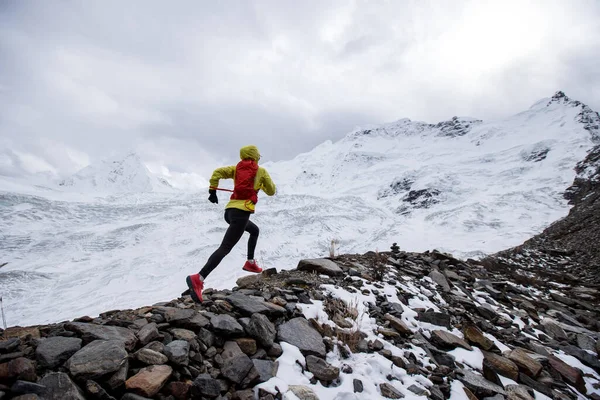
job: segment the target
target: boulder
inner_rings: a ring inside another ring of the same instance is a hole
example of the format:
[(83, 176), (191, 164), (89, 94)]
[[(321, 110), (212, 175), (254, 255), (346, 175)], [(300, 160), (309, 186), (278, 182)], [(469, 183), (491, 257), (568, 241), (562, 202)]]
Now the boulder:
[(170, 362), (176, 365), (181, 366), (187, 366), (189, 362), (189, 352), (190, 346), (188, 341), (182, 340), (176, 340), (171, 342), (165, 346), (165, 354), (168, 358)]
[(112, 340), (121, 341), (129, 352), (134, 349), (137, 342), (137, 338), (134, 332), (126, 328), (115, 326), (109, 326), (78, 322), (72, 322), (65, 324), (65, 329), (76, 332), (82, 336), (85, 342), (88, 342), (96, 340), (110, 341)]
[(236, 342), (232, 341), (227, 341), (224, 346), (224, 349), (221, 355), (223, 362), (221, 369), (221, 374), (236, 384), (242, 383), (242, 381), (250, 371), (254, 365), (251, 359), (245, 354), (241, 350)]
[(51, 372), (44, 376), (39, 382), (39, 384), (45, 386), (46, 388), (43, 398), (46, 400), (85, 400), (85, 397), (81, 389), (73, 382), (68, 374), (61, 372)]
[(268, 348), (272, 347), (277, 334), (277, 331), (274, 324), (264, 315), (260, 314), (253, 314), (246, 328), (246, 330), (250, 336), (257, 340), (258, 343), (262, 346)]
[(82, 340), (78, 338), (56, 336), (47, 338), (41, 340), (36, 350), (36, 358), (40, 366), (50, 369), (53, 369), (61, 365), (82, 348)]
[(123, 342), (116, 340), (97, 340), (84, 347), (76, 353), (67, 361), (66, 365), (73, 377), (85, 379), (96, 379), (119, 370), (127, 360), (128, 355)]
[(278, 332), (277, 336), (279, 341), (287, 342), (299, 348), (304, 355), (314, 355), (322, 357), (325, 357), (326, 351), (322, 336), (313, 328), (305, 318), (301, 317), (297, 317), (282, 324), (278, 327)]
[(135, 375), (130, 378), (126, 381), (126, 389), (133, 391), (147, 397), (152, 397), (157, 394), (167, 381), (173, 371), (171, 367), (167, 365), (152, 365), (141, 370)]
[(318, 379), (324, 381), (330, 381), (334, 380), (338, 378), (340, 373), (340, 369), (331, 365), (321, 358), (309, 354), (306, 358), (306, 365), (308, 370)]
[(343, 274), (343, 270), (334, 262), (330, 260), (326, 259), (304, 259), (299, 261), (299, 263), (296, 269), (300, 271), (313, 272), (330, 276), (339, 276)]

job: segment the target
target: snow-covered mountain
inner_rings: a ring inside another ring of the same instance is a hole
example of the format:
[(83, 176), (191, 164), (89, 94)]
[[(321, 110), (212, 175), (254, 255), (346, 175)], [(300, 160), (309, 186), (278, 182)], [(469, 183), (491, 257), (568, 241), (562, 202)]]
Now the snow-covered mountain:
[[(341, 253), (360, 253), (378, 248), (386, 250), (393, 241), (411, 251), (437, 249), (465, 257), (488, 254), (520, 244), (569, 212), (569, 205), (562, 195), (575, 179), (575, 166), (600, 139), (598, 113), (560, 93), (538, 102), (528, 110), (503, 120), (486, 122), (470, 118), (456, 118), (435, 125), (403, 119), (390, 124), (358, 129), (336, 142), (327, 142), (289, 161), (265, 164), (279, 188), (276, 197), (261, 196), (253, 219), (261, 228), (257, 257), (264, 267), (295, 268), (298, 259), (327, 255), (332, 239)], [(138, 157), (128, 161), (91, 168), (72, 181), (88, 190), (112, 192), (111, 196), (91, 198), (50, 196), (44, 191), (0, 190), (0, 263), (9, 262), (0, 271), (0, 292), (4, 297), (10, 325), (55, 321), (114, 308), (134, 307), (172, 298), (185, 289), (184, 276), (199, 270), (212, 251), (220, 244), (226, 225), (223, 219), (224, 193), (218, 206), (206, 201), (207, 193), (160, 193)], [(230, 288), (241, 274), (246, 249), (245, 238), (207, 280), (207, 287)], [(118, 192), (115, 187), (137, 188)]]
[(83, 192), (106, 193), (156, 192), (172, 191), (173, 188), (168, 181), (151, 173), (149, 169), (145, 166), (138, 154), (134, 153), (130, 153), (123, 157), (117, 157), (101, 161), (97, 164), (91, 165), (86, 167), (72, 176), (60, 182), (59, 186), (69, 190), (74, 190)]

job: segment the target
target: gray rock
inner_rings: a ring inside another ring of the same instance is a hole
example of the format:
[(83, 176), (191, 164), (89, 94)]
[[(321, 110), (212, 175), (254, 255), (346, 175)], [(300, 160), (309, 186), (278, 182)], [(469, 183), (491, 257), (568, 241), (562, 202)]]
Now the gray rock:
[(267, 350), (267, 354), (268, 356), (273, 358), (277, 358), (283, 354), (283, 350), (280, 344), (278, 343), (274, 343), (272, 347), (271, 347)]
[(119, 388), (124, 385), (128, 375), (129, 367), (129, 362), (127, 359), (126, 361), (117, 372), (112, 375), (106, 382), (108, 386), (113, 390)]
[(427, 312), (419, 312), (418, 317), (419, 321), (434, 324), (432, 325), (443, 326), (450, 329), (450, 315), (443, 313), (431, 311)]
[(12, 339), (4, 340), (0, 341), (0, 354), (9, 353), (13, 352), (18, 349), (18, 348), (21, 343), (20, 339), (16, 338), (10, 338)]
[(338, 378), (340, 373), (340, 369), (331, 365), (321, 358), (311, 355), (306, 356), (306, 361), (307, 369), (318, 379), (324, 381), (330, 381), (334, 380)]
[(115, 326), (95, 325), (97, 324), (75, 322), (65, 324), (65, 329), (79, 333), (83, 338), (85, 342), (96, 340), (102, 340), (106, 341), (115, 340), (122, 342), (127, 350), (130, 351), (134, 349), (137, 342), (137, 338), (134, 332), (126, 328)]
[(225, 314), (221, 314), (211, 318), (211, 323), (215, 332), (228, 336), (240, 336), (244, 334), (244, 330), (240, 324), (232, 316)]
[(135, 358), (141, 362), (148, 365), (157, 365), (166, 364), (168, 361), (168, 357), (165, 355), (150, 349), (144, 348), (138, 351), (134, 354)]
[(442, 273), (437, 270), (433, 269), (429, 275), (429, 276), (432, 280), (434, 282), (441, 287), (444, 292), (450, 292), (451, 288), (449, 283), (446, 278)]
[(466, 342), (462, 339), (457, 336), (446, 331), (438, 330), (432, 330), (431, 333), (431, 341), (439, 347), (443, 349), (451, 350), (457, 347), (461, 347), (467, 350), (471, 351), (472, 347)]
[(82, 340), (78, 338), (73, 338), (57, 336), (55, 337), (51, 337), (41, 340), (36, 350), (36, 358), (40, 366), (50, 369), (56, 368), (61, 365), (82, 348)]
[(155, 310), (163, 315), (166, 321), (167, 322), (174, 326), (180, 325), (191, 320), (197, 312), (192, 309), (184, 309), (173, 307), (160, 307)]
[(264, 315), (260, 314), (253, 314), (247, 326), (246, 330), (250, 336), (257, 340), (258, 343), (262, 346), (268, 348), (272, 347), (277, 334), (277, 331), (274, 324)]
[(223, 351), (221, 355), (223, 362), (221, 369), (221, 374), (233, 382), (240, 384), (242, 381), (250, 371), (254, 365), (251, 359), (245, 354), (241, 350), (236, 342), (232, 341), (229, 341), (225, 343)]
[(390, 303), (388, 306), (388, 310), (389, 314), (399, 318), (401, 317), (404, 310), (402, 304), (394, 302), (395, 303)]
[(596, 352), (596, 341), (589, 336), (584, 334), (578, 334), (577, 337), (577, 344), (581, 349), (593, 352)]
[(326, 259), (305, 259), (300, 261), (296, 269), (300, 271), (314, 272), (330, 276), (339, 276), (343, 274), (343, 270), (334, 262), (330, 260)]
[(39, 400), (41, 399), (38, 395), (34, 394), (23, 394), (25, 395), (20, 395), (12, 398), (12, 400)]
[(189, 362), (189, 351), (190, 347), (188, 342), (184, 340), (175, 340), (165, 346), (165, 354), (168, 358), (171, 363), (181, 366), (187, 366)]
[(421, 387), (414, 384), (410, 386), (407, 389), (413, 393), (420, 396), (427, 396), (427, 395), (429, 392), (425, 389)]
[(278, 363), (268, 360), (253, 359), (252, 361), (258, 373), (258, 382), (262, 383), (267, 381), (273, 377), (276, 376), (278, 368)]
[(549, 319), (544, 319), (541, 324), (542, 327), (545, 333), (552, 338), (558, 341), (568, 340), (568, 337), (565, 331), (553, 321)]
[(506, 391), (501, 387), (488, 381), (483, 377), (467, 370), (458, 370), (459, 374), (456, 378), (459, 380), (479, 398), (493, 396), (497, 394), (506, 395)]
[(51, 372), (43, 377), (38, 383), (46, 387), (46, 391), (44, 395), (44, 400), (86, 400), (81, 390), (71, 379), (68, 374), (60, 372)]
[(156, 323), (152, 322), (144, 326), (138, 331), (137, 335), (139, 339), (142, 346), (144, 346), (153, 341), (157, 339), (160, 335)]
[(358, 379), (353, 379), (353, 385), (354, 393), (362, 393), (364, 389), (362, 381)]
[(278, 340), (291, 344), (299, 348), (304, 355), (314, 355), (322, 357), (325, 357), (326, 353), (326, 349), (321, 336), (314, 328), (312, 328), (306, 319), (301, 317), (297, 317), (283, 324), (278, 327)]
[(261, 297), (249, 296), (239, 293), (235, 293), (224, 298), (240, 311), (243, 315), (250, 316), (256, 313), (264, 314), (271, 317), (278, 317), (286, 315), (287, 313), (286, 309), (280, 306), (267, 302)]
[(210, 374), (200, 374), (194, 381), (190, 390), (192, 395), (197, 397), (197, 398), (201, 398), (202, 396), (212, 398), (219, 396), (221, 389), (220, 383), (216, 379), (212, 378)]
[(67, 361), (66, 365), (74, 378), (93, 379), (102, 377), (107, 374), (118, 371), (126, 361), (128, 356), (127, 352), (122, 341), (112, 340), (97, 340), (84, 347), (76, 353)]
[(571, 345), (563, 346), (559, 348), (566, 353), (576, 358), (587, 366), (600, 370), (600, 361), (597, 356), (595, 356), (583, 350), (578, 347)]
[(516, 364), (528, 375), (533, 377), (537, 377), (543, 368), (542, 364), (531, 356), (537, 353), (529, 353), (524, 350), (520, 348), (516, 348), (508, 353), (508, 358)]
[(393, 386), (391, 384), (387, 383), (382, 383), (378, 386), (380, 386), (381, 395), (384, 397), (392, 399), (397, 399), (404, 398), (405, 396)]
[(46, 386), (36, 383), (18, 380), (11, 386), (11, 392), (15, 394), (34, 394), (42, 396), (46, 391)]

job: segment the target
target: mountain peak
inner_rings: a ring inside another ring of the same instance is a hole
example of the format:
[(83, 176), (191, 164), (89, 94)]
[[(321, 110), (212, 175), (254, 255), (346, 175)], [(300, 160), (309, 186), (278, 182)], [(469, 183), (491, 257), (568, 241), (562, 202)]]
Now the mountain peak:
[(164, 178), (160, 178), (151, 173), (137, 153), (130, 152), (126, 154), (99, 161), (101, 162), (88, 166), (78, 172), (74, 175), (60, 182), (58, 186), (69, 187), (82, 191), (119, 192), (119, 193), (134, 192), (145, 192), (168, 191), (172, 190), (172, 186)]

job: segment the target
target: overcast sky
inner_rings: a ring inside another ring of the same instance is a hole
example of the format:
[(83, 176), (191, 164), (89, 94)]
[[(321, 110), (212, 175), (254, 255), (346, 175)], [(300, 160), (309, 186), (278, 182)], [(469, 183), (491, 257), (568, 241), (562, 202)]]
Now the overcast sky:
[(403, 118), (436, 122), (460, 115), (492, 120), (516, 113), (559, 90), (600, 110), (600, 6), (598, 0), (436, 1), (242, 1), (0, 0), (0, 175), (19, 175), (47, 171), (54, 176), (65, 176), (90, 163), (119, 152), (135, 150), (152, 168), (182, 182), (206, 175), (220, 163), (235, 163), (240, 145), (257, 144), (266, 160), (290, 159), (324, 141), (338, 139), (358, 125), (383, 123)]

